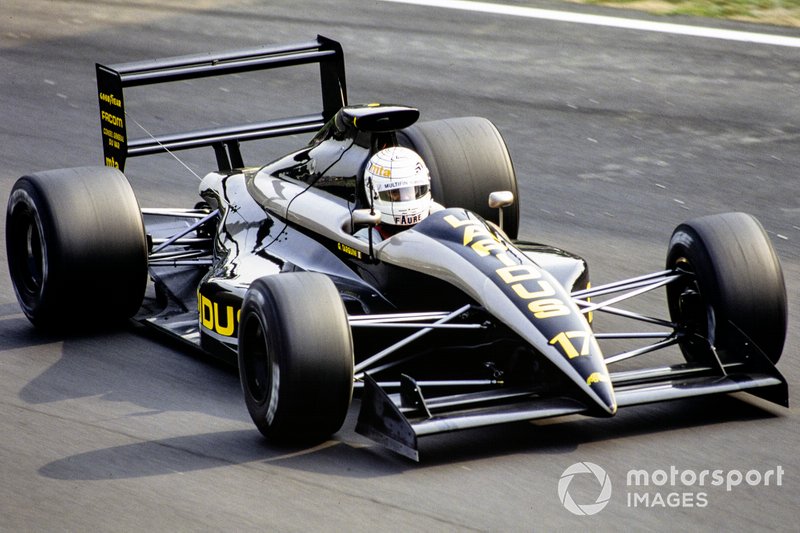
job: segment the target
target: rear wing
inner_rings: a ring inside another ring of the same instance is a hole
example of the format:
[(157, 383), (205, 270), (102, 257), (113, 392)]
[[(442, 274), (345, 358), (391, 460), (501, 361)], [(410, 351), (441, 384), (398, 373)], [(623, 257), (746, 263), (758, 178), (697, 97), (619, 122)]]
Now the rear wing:
[[(207, 146), (214, 147), (219, 168), (223, 171), (244, 166), (238, 142), (318, 131), (347, 101), (343, 51), (339, 43), (319, 35), (313, 42), (227, 52), (175, 57), (105, 66), (97, 63), (96, 68), (104, 158), (105, 165), (123, 170), (127, 158)], [(274, 119), (254, 124), (238, 125), (180, 133), (173, 133), (134, 139), (128, 139), (123, 93), (125, 88), (308, 64), (319, 63), (322, 95), (322, 111), (306, 115)]]

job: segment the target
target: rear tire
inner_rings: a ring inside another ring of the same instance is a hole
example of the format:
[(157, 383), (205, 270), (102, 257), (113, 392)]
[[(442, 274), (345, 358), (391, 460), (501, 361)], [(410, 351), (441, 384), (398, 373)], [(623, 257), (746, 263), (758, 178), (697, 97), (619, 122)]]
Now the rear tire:
[(6, 244), (10, 275), (16, 295), (24, 313), (37, 328), (53, 331), (88, 329), (121, 321), (132, 316), (141, 306), (147, 281), (147, 244), (140, 210), (134, 194), (124, 175), (117, 170), (105, 166), (54, 170), (23, 176), (13, 186), (7, 207), (6, 228)]
[(463, 207), (495, 223), (499, 221), (498, 209), (488, 207), (488, 199), (491, 192), (507, 190), (514, 194), (515, 201), (513, 205), (503, 208), (504, 231), (511, 239), (517, 239), (520, 215), (517, 181), (513, 165), (505, 142), (497, 128), (487, 119), (479, 117), (462, 117), (419, 123), (398, 132), (399, 143), (414, 150), (422, 157), (429, 169), (431, 177), (432, 198), (446, 207)]
[(693, 219), (678, 226), (672, 235), (665, 265), (670, 269), (679, 269), (692, 274), (666, 288), (671, 319), (697, 335), (687, 335), (681, 342), (681, 348), (688, 362), (703, 361), (709, 356), (708, 343), (699, 337), (708, 338), (715, 346), (724, 362), (731, 362), (736, 359), (736, 351), (741, 345), (733, 339), (738, 337), (736, 327), (744, 332), (765, 354), (773, 363), (777, 363), (783, 350), (787, 328), (787, 297), (781, 265), (769, 239), (760, 223), (753, 217), (744, 213), (727, 213)]
[(261, 278), (252, 283), (246, 294), (241, 310), (238, 352), (239, 371), (246, 404), (252, 419), (262, 434), (270, 440), (280, 442), (304, 442), (324, 440), (341, 428), (350, 405), (353, 387), (353, 343), (344, 305), (334, 284), (327, 276), (315, 273), (286, 273)]

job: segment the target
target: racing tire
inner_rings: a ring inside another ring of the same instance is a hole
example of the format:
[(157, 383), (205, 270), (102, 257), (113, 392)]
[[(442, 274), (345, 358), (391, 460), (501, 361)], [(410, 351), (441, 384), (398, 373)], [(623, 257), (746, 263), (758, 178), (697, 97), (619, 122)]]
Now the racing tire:
[(261, 433), (270, 441), (282, 443), (302, 443), (322, 441), (340, 429), (350, 406), (353, 390), (353, 341), (344, 305), (337, 289), (327, 276), (315, 273), (285, 273), (261, 278), (253, 282), (246, 293), (241, 310), (238, 351), (239, 372), (246, 405), (253, 421)]
[(35, 327), (44, 331), (61, 332), (93, 329), (121, 322), (135, 314), (142, 304), (147, 281), (148, 248), (140, 209), (134, 193), (125, 177), (119, 170), (107, 167), (85, 167), (53, 170), (22, 176), (13, 186), (7, 206), (6, 225), (6, 249), (11, 280), (19, 303), (24, 313)]
[(753, 216), (743, 213), (727, 213), (696, 218), (679, 225), (672, 234), (665, 266), (693, 274), (667, 286), (667, 298), (671, 318), (688, 332), (679, 343), (682, 351), (688, 362), (704, 362), (711, 356), (706, 338), (715, 346), (722, 362), (733, 362), (741, 358), (742, 343), (747, 342), (736, 330), (743, 332), (766, 356), (774, 365), (780, 359), (787, 331), (787, 299), (784, 278), (778, 257), (764, 229)]
[(514, 204), (503, 208), (503, 229), (512, 240), (517, 238), (519, 228), (520, 214), (517, 181), (512, 161), (503, 137), (493, 123), (486, 118), (476, 117), (461, 117), (418, 123), (398, 132), (398, 143), (416, 151), (428, 166), (431, 177), (431, 187), (433, 199), (446, 207), (459, 207), (468, 209), (495, 223), (499, 223), (499, 210), (488, 206), (488, 199), (491, 192), (507, 190), (514, 194)]

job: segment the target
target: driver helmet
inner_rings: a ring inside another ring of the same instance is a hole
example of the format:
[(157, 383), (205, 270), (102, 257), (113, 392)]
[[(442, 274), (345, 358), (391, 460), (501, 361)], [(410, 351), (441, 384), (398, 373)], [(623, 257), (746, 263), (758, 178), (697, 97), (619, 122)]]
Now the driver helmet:
[(381, 212), (381, 223), (397, 226), (412, 226), (427, 217), (431, 208), (430, 178), (428, 169), (420, 156), (410, 149), (402, 147), (390, 147), (379, 151), (371, 157), (366, 167), (364, 183), (367, 196), (371, 201), (373, 207)]

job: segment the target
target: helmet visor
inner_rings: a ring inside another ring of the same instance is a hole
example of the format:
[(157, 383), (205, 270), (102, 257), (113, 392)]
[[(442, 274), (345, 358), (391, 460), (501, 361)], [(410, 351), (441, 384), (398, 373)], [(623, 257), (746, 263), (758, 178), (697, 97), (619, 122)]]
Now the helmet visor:
[(401, 187), (392, 189), (384, 190), (378, 193), (381, 200), (387, 202), (397, 202), (412, 201), (421, 198), (427, 194), (429, 187), (426, 183), (421, 185)]

